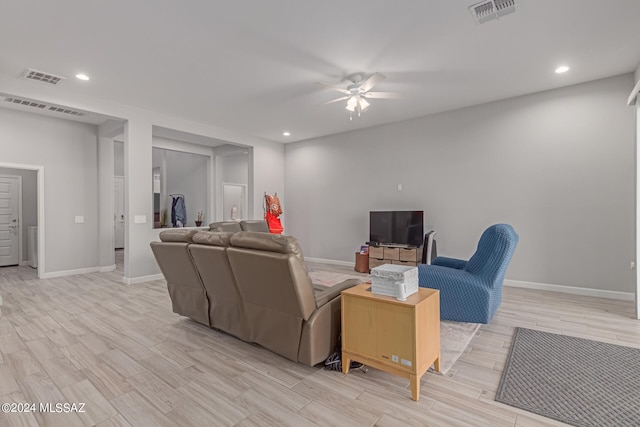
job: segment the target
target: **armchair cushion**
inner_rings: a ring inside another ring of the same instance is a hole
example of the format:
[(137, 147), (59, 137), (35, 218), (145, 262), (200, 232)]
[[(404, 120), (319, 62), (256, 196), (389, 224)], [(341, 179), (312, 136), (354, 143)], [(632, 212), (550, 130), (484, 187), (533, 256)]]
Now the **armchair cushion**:
[(432, 265), (437, 265), (445, 267), (453, 268), (458, 269), (463, 269), (467, 266), (467, 261), (459, 259), (443, 257), (441, 256), (432, 260)]

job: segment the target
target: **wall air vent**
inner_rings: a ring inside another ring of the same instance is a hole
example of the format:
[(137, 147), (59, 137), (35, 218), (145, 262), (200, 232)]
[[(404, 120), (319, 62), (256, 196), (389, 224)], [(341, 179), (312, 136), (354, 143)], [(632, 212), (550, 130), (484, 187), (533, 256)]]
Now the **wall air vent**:
[(46, 109), (47, 105), (29, 100), (12, 97), (5, 97), (3, 101), (8, 102), (15, 104), (41, 109)]
[(68, 114), (76, 116), (84, 116), (84, 113), (80, 112), (81, 111), (71, 110), (71, 109), (54, 106), (50, 106), (49, 105), (48, 110), (57, 112), (65, 114)]
[(27, 79), (39, 81), (47, 83), (54, 85), (57, 85), (63, 81), (65, 77), (53, 75), (53, 74), (40, 71), (32, 69), (26, 69), (21, 76)]
[(515, 12), (516, 8), (516, 0), (487, 0), (470, 6), (469, 9), (473, 17), (477, 24), (481, 24), (493, 20), (497, 19), (505, 15)]

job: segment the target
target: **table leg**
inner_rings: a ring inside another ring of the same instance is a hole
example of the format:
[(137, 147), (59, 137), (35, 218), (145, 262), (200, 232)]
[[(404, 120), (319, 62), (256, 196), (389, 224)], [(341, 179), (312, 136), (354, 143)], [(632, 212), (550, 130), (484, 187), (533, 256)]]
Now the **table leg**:
[(343, 374), (347, 374), (349, 372), (350, 362), (351, 364), (351, 359), (344, 351), (342, 354), (342, 370)]
[(410, 375), (410, 381), (412, 397), (412, 400), (417, 401), (419, 400), (420, 380), (420, 378), (415, 375)]
[(438, 356), (434, 362), (434, 370), (435, 372), (439, 372), (441, 371), (440, 366), (440, 353), (438, 353)]

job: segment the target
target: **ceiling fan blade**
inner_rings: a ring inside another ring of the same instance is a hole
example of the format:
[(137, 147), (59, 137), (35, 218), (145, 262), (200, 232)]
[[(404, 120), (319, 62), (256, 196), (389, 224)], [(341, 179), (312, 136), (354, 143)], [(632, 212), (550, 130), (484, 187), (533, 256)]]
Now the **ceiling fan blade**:
[(350, 93), (349, 91), (343, 88), (327, 84), (328, 83), (318, 82), (316, 84), (323, 86), (326, 88), (345, 94), (349, 95)]
[(370, 90), (386, 78), (384, 75), (377, 73), (373, 73), (358, 89), (362, 92), (366, 92)]
[(403, 97), (403, 94), (395, 92), (368, 92), (362, 95), (366, 98), (373, 99), (398, 99)]
[(325, 104), (329, 104), (346, 100), (351, 96), (344, 96), (339, 98), (331, 100), (325, 103)]

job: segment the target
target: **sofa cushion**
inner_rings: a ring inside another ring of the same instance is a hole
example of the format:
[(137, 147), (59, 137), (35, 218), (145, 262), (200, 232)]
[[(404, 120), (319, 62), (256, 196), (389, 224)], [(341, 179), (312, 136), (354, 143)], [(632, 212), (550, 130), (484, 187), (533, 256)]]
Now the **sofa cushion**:
[(249, 231), (269, 233), (269, 228), (265, 220), (244, 220), (240, 221), (240, 225), (243, 231)]
[(170, 229), (168, 230), (162, 231), (159, 235), (160, 240), (163, 242), (182, 242), (191, 243), (193, 236), (198, 230), (180, 229)]
[(302, 262), (304, 262), (303, 253), (295, 237), (282, 235), (270, 234), (259, 232), (243, 231), (234, 234), (231, 238), (231, 246), (242, 248), (260, 250), (280, 253), (285, 254), (293, 254)]
[(198, 231), (193, 237), (193, 243), (214, 246), (222, 246), (224, 247), (229, 246), (231, 236), (235, 233), (230, 232), (204, 231)]
[(210, 231), (229, 232), (236, 232), (243, 231), (239, 223), (235, 221), (222, 221), (220, 222), (216, 222), (209, 224)]

